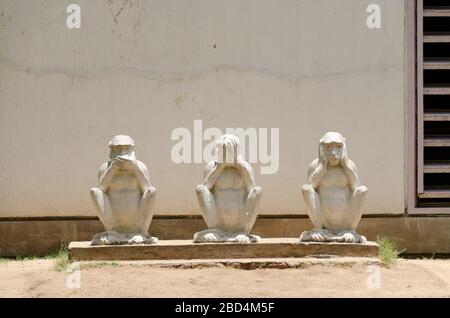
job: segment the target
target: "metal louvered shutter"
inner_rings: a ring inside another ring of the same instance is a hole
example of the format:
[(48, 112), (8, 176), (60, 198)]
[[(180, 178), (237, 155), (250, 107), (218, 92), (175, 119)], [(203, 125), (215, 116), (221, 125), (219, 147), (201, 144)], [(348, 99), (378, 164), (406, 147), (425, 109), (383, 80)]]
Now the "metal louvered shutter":
[(417, 0), (417, 7), (417, 207), (450, 207), (450, 0)]

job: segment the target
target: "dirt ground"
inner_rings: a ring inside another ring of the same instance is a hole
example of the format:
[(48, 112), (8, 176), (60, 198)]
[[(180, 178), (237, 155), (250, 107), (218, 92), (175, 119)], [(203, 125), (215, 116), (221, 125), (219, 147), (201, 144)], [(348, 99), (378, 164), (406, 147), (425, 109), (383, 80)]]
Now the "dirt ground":
[[(450, 297), (450, 260), (409, 260), (401, 259), (391, 268), (381, 267), (359, 263), (349, 266), (341, 266), (321, 264), (306, 266), (302, 268), (244, 270), (221, 266), (185, 269), (160, 267), (139, 263), (99, 263), (95, 266), (82, 266), (80, 272), (72, 272), (76, 277), (65, 271), (59, 272), (54, 269), (54, 260), (39, 260), (6, 261), (0, 262), (0, 297), (279, 297)], [(70, 286), (77, 287), (79, 282), (80, 288), (68, 288), (67, 280), (72, 282)]]

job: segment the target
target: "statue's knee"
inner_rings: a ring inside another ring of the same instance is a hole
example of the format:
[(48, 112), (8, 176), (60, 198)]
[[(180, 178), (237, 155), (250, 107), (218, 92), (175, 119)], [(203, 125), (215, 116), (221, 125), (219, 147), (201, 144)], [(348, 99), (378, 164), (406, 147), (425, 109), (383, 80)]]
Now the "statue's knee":
[(206, 186), (201, 184), (202, 185), (198, 185), (196, 188), (196, 192), (199, 196), (200, 195), (204, 194), (209, 191), (207, 187)]
[(92, 194), (95, 194), (99, 192), (101, 192), (101, 190), (100, 189), (96, 187), (92, 187), (90, 190), (91, 195)]
[(302, 188), (302, 192), (305, 194), (310, 193), (315, 191), (312, 186), (311, 186), (307, 184), (305, 185), (303, 185)]
[(365, 186), (361, 186), (356, 189), (355, 188), (354, 194), (353, 192), (354, 197), (361, 198), (365, 197), (365, 196), (367, 193), (367, 188)]
[(262, 194), (262, 190), (261, 187), (255, 187), (251, 190), (249, 198), (250, 197), (252, 199), (256, 200), (260, 198)]
[(91, 197), (97, 199), (103, 195), (103, 193), (99, 188), (95, 187), (91, 188), (90, 191)]
[(152, 187), (151, 187), (147, 189), (144, 194), (144, 197), (149, 198), (153, 198), (156, 194), (156, 188)]

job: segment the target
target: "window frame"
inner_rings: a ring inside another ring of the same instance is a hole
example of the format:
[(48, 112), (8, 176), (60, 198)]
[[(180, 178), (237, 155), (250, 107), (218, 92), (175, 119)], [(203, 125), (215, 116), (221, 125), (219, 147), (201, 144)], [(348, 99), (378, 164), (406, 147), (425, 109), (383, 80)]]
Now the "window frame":
[(405, 13), (405, 76), (406, 80), (405, 99), (407, 104), (406, 111), (406, 142), (407, 142), (405, 171), (406, 191), (406, 213), (412, 215), (450, 215), (450, 207), (418, 207), (418, 201), (419, 193), (424, 193), (424, 183), (423, 178), (424, 174), (424, 120), (423, 113), (424, 109), (423, 100), (423, 0), (411, 0), (406, 2)]

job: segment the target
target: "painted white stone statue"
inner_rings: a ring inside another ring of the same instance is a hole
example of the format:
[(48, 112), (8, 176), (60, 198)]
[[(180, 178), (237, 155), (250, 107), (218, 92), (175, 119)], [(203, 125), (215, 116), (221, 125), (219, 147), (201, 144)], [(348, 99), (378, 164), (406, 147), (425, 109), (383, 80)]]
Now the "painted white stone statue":
[(197, 186), (196, 191), (203, 217), (209, 229), (195, 233), (193, 240), (197, 243), (218, 242), (252, 243), (260, 241), (260, 237), (249, 233), (255, 222), (257, 215), (256, 211), (262, 194), (261, 188), (256, 185), (253, 171), (251, 165), (244, 160), (240, 152), (240, 142), (237, 136), (226, 134), (217, 140), (216, 150), (217, 160), (210, 161), (206, 166), (203, 184)]
[(356, 232), (362, 213), (361, 208), (368, 189), (360, 183), (355, 164), (348, 157), (346, 148), (345, 139), (339, 132), (328, 132), (320, 139), (319, 150), (319, 158), (312, 162), (308, 171), (308, 181), (302, 188), (304, 199), (308, 210), (308, 214), (315, 228), (311, 231), (303, 232), (299, 241), (329, 242), (366, 243), (366, 238)]
[(134, 149), (136, 145), (131, 137), (123, 135), (118, 135), (113, 138), (109, 144), (110, 150), (110, 160), (101, 165), (98, 176), (99, 180), (98, 186), (91, 189), (90, 193), (95, 207), (106, 231), (94, 236), (92, 245), (137, 244), (146, 244), (157, 243), (158, 239), (148, 235), (148, 229), (153, 217), (153, 207), (156, 195), (156, 189), (150, 183), (148, 170), (144, 163), (137, 160)]

